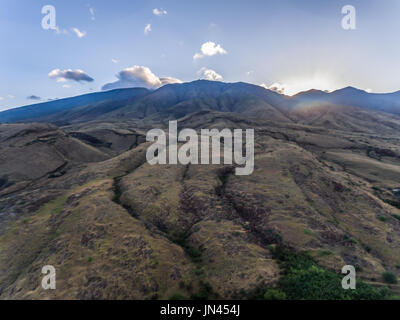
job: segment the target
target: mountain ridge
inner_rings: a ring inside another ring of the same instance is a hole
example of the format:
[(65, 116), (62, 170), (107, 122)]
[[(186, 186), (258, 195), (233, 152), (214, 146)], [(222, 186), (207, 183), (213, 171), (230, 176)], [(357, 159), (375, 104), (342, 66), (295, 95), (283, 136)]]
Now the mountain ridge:
[(286, 123), (297, 123), (326, 126), (332, 129), (366, 131), (380, 131), (392, 134), (399, 130), (400, 100), (400, 91), (388, 94), (371, 94), (359, 89), (352, 87), (343, 88), (330, 93), (324, 91), (312, 89), (289, 97), (263, 87), (243, 82), (228, 83), (204, 80), (195, 81), (178, 84), (168, 84), (156, 90), (149, 90), (142, 88), (119, 89), (58, 100), (53, 102), (32, 105), (9, 110), (0, 113), (0, 123), (9, 122), (34, 122), (51, 123), (61, 127), (76, 123), (82, 123), (90, 121), (119, 121), (127, 119), (162, 122), (166, 120), (175, 120), (196, 112), (207, 111), (239, 113), (251, 118)]
[[(369, 93), (363, 90), (350, 86), (330, 92), (313, 89), (308, 90), (289, 97), (257, 85), (244, 82), (237, 82), (229, 83), (205, 80), (198, 80), (179, 84), (168, 84), (156, 90), (150, 90), (143, 88), (128, 88), (97, 92), (88, 94), (14, 108), (0, 112), (0, 123), (33, 121), (46, 122), (53, 122), (57, 119), (69, 118), (73, 120), (81, 118), (80, 112), (84, 113), (83, 121), (95, 117), (106, 118), (121, 115), (142, 118), (161, 111), (165, 113), (173, 110), (172, 115), (183, 116), (196, 107), (197, 112), (202, 109), (210, 108), (219, 111), (223, 110), (224, 106), (218, 104), (228, 95), (238, 98), (254, 99), (252, 108), (257, 109), (254, 104), (258, 103), (261, 110), (264, 103), (269, 105), (264, 107), (269, 111), (272, 117), (278, 120), (287, 117), (282, 112), (310, 104), (319, 104), (348, 105), (376, 111), (381, 111), (400, 115), (400, 91), (389, 93)], [(183, 105), (178, 104), (192, 100), (196, 103), (186, 111), (187, 103)], [(265, 112), (258, 110), (258, 113), (253, 110), (254, 116), (266, 116)], [(216, 103), (217, 107), (211, 105)]]
[(11, 122), (20, 122), (26, 120), (32, 120), (41, 117), (46, 116), (73, 108), (95, 103), (102, 101), (115, 99), (116, 100), (121, 100), (131, 98), (137, 94), (141, 94), (151, 91), (145, 88), (128, 88), (124, 89), (116, 89), (102, 92), (102, 91), (65, 98), (39, 103), (17, 107), (0, 112), (0, 123)]

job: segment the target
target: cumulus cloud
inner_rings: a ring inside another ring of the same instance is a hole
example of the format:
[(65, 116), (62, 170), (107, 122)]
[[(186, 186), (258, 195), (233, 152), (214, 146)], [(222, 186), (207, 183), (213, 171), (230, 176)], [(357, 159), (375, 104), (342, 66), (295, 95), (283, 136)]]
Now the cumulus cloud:
[(202, 79), (214, 81), (223, 81), (223, 77), (215, 71), (214, 70), (203, 67), (198, 72), (198, 74)]
[(170, 77), (163, 77), (161, 78), (155, 75), (148, 67), (140, 66), (135, 65), (135, 66), (125, 69), (119, 72), (116, 76), (118, 80), (114, 82), (106, 84), (102, 87), (102, 90), (108, 90), (121, 88), (144, 87), (150, 89), (155, 89), (160, 87), (166, 84), (178, 83), (182, 83), (182, 81), (178, 79)]
[(153, 14), (157, 16), (159, 16), (166, 15), (167, 13), (167, 11), (163, 9), (160, 9), (157, 8), (153, 9)]
[(200, 53), (195, 53), (193, 57), (194, 61), (195, 60), (206, 57), (207, 56), (213, 56), (219, 54), (223, 55), (228, 53), (227, 52), (220, 44), (213, 43), (215, 42), (208, 41), (208, 42), (203, 43), (200, 49)]
[(144, 34), (146, 35), (150, 32), (152, 31), (151, 26), (151, 24), (146, 24), (145, 28), (144, 29)]
[(29, 96), (25, 99), (32, 100), (40, 100), (42, 99), (38, 96), (34, 95), (31, 95)]
[(91, 82), (95, 80), (92, 78), (83, 71), (79, 69), (75, 70), (69, 69), (65, 70), (55, 69), (48, 74), (49, 78), (56, 79), (58, 83), (59, 82), (64, 82), (68, 80), (71, 80), (79, 82), (82, 81)]
[(78, 38), (84, 38), (82, 37), (86, 36), (86, 32), (85, 31), (81, 31), (77, 28), (72, 28), (72, 31), (76, 34)]
[(276, 82), (269, 86), (263, 83), (259, 86), (261, 86), (267, 89), (277, 92), (284, 95), (287, 88), (288, 87), (284, 84), (278, 83)]

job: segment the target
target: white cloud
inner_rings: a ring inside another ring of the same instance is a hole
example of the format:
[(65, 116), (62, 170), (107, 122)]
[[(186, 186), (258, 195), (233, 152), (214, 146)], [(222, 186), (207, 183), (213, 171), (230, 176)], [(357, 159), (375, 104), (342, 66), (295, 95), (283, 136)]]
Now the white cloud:
[(269, 86), (263, 83), (259, 86), (261, 86), (267, 89), (277, 92), (281, 94), (285, 94), (286, 89), (287, 91), (287, 86), (284, 84), (283, 84), (276, 82)]
[(167, 84), (171, 84), (182, 83), (182, 81), (176, 78), (170, 77), (162, 77), (161, 79), (160, 77), (161, 84), (162, 86)]
[(159, 16), (166, 15), (167, 13), (167, 11), (163, 9), (160, 9), (156, 8), (154, 9), (153, 10), (153, 14)]
[(195, 53), (195, 55), (193, 57), (194, 60), (202, 58), (206, 56), (212, 56), (217, 54), (221, 54), (222, 55), (227, 54), (227, 51), (219, 44), (214, 43), (214, 42), (209, 41), (204, 43), (203, 43), (200, 49), (201, 52), (199, 53)]
[(146, 24), (145, 28), (144, 29), (144, 34), (146, 35), (150, 32), (152, 31), (151, 26), (151, 24)]
[(117, 62), (119, 61), (113, 58), (110, 60), (115, 64), (119, 63)]
[(68, 84), (65, 84), (61, 87), (65, 88), (69, 88), (72, 86)]
[(150, 89), (155, 89), (167, 84), (177, 83), (181, 83), (182, 81), (178, 79), (170, 77), (159, 77), (154, 74), (148, 67), (135, 65), (135, 66), (125, 69), (121, 71), (116, 75), (118, 79), (117, 81), (107, 84), (102, 87), (102, 90), (109, 90), (119, 88), (144, 87)]
[(55, 69), (48, 74), (49, 78), (56, 79), (58, 83), (59, 82), (65, 82), (68, 80), (73, 80), (78, 82), (82, 81), (91, 82), (95, 80), (92, 78), (83, 71), (79, 69), (75, 70), (69, 69), (65, 70)]
[(5, 100), (3, 99), (5, 98), (0, 96), (0, 101), (3, 100)]
[(223, 81), (223, 77), (215, 71), (214, 70), (203, 67), (198, 71), (198, 75), (203, 79), (214, 81)]
[(84, 38), (82, 37), (86, 36), (86, 32), (85, 31), (81, 31), (77, 28), (72, 28), (73, 32), (77, 35), (78, 38)]

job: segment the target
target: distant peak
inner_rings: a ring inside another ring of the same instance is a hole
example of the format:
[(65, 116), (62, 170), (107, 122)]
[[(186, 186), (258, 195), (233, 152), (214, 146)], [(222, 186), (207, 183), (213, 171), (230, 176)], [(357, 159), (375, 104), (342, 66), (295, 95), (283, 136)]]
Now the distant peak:
[(332, 92), (367, 92), (367, 91), (360, 89), (350, 86), (348, 86), (334, 91)]
[(291, 97), (296, 97), (306, 95), (306, 96), (315, 95), (324, 95), (329, 93), (327, 92), (322, 90), (316, 89), (312, 89), (304, 91), (303, 91), (296, 94)]

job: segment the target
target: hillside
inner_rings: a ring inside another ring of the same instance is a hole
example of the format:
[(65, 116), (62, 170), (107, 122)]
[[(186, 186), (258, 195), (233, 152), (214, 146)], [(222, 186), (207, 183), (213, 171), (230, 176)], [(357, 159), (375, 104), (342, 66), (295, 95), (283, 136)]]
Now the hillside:
[[(341, 294), (340, 282), (316, 284), (314, 271), (323, 276), (317, 280), (335, 279), (345, 264), (355, 265), (359, 278), (380, 288), (385, 270), (400, 275), (400, 199), (397, 191), (400, 187), (400, 118), (395, 115), (350, 104), (314, 103), (294, 107), (292, 99), (260, 87), (242, 83), (232, 84), (204, 81), (168, 85), (127, 102), (123, 99), (69, 108), (46, 119), (54, 124), (40, 123), (0, 124), (0, 299), (125, 299), (210, 298), (233, 299), (263, 298), (267, 290), (274, 288), (284, 289), (288, 299), (297, 297), (288, 266), (299, 261), (304, 282), (321, 288), (305, 294), (302, 298), (367, 298), (363, 291), (352, 297)], [(148, 165), (145, 156), (149, 144), (144, 137), (151, 128), (167, 129), (169, 119), (178, 119), (179, 128), (255, 129), (255, 170), (250, 176), (235, 176), (232, 165)], [(40, 287), (41, 267), (48, 264), (55, 266), (57, 273), (57, 290), (45, 291)], [(360, 287), (376, 299), (380, 293), (360, 282)]]
[(328, 93), (317, 90), (312, 90), (300, 93), (292, 97), (292, 100), (295, 105), (300, 105), (303, 103), (327, 103), (359, 107), (371, 110), (388, 112), (389, 113), (400, 114), (400, 91), (389, 93), (371, 93), (352, 87), (347, 87)]
[(113, 108), (110, 105), (123, 101), (125, 104), (145, 95), (150, 91), (143, 88), (134, 88), (130, 89), (119, 89), (102, 92), (92, 93), (70, 98), (60, 99), (37, 104), (20, 107), (0, 112), (0, 123), (10, 122), (35, 121), (42, 121), (46, 122), (49, 116), (59, 113), (63, 115), (69, 110), (82, 107), (85, 108), (91, 106), (95, 108), (102, 108), (102, 113), (107, 112), (107, 107)]

